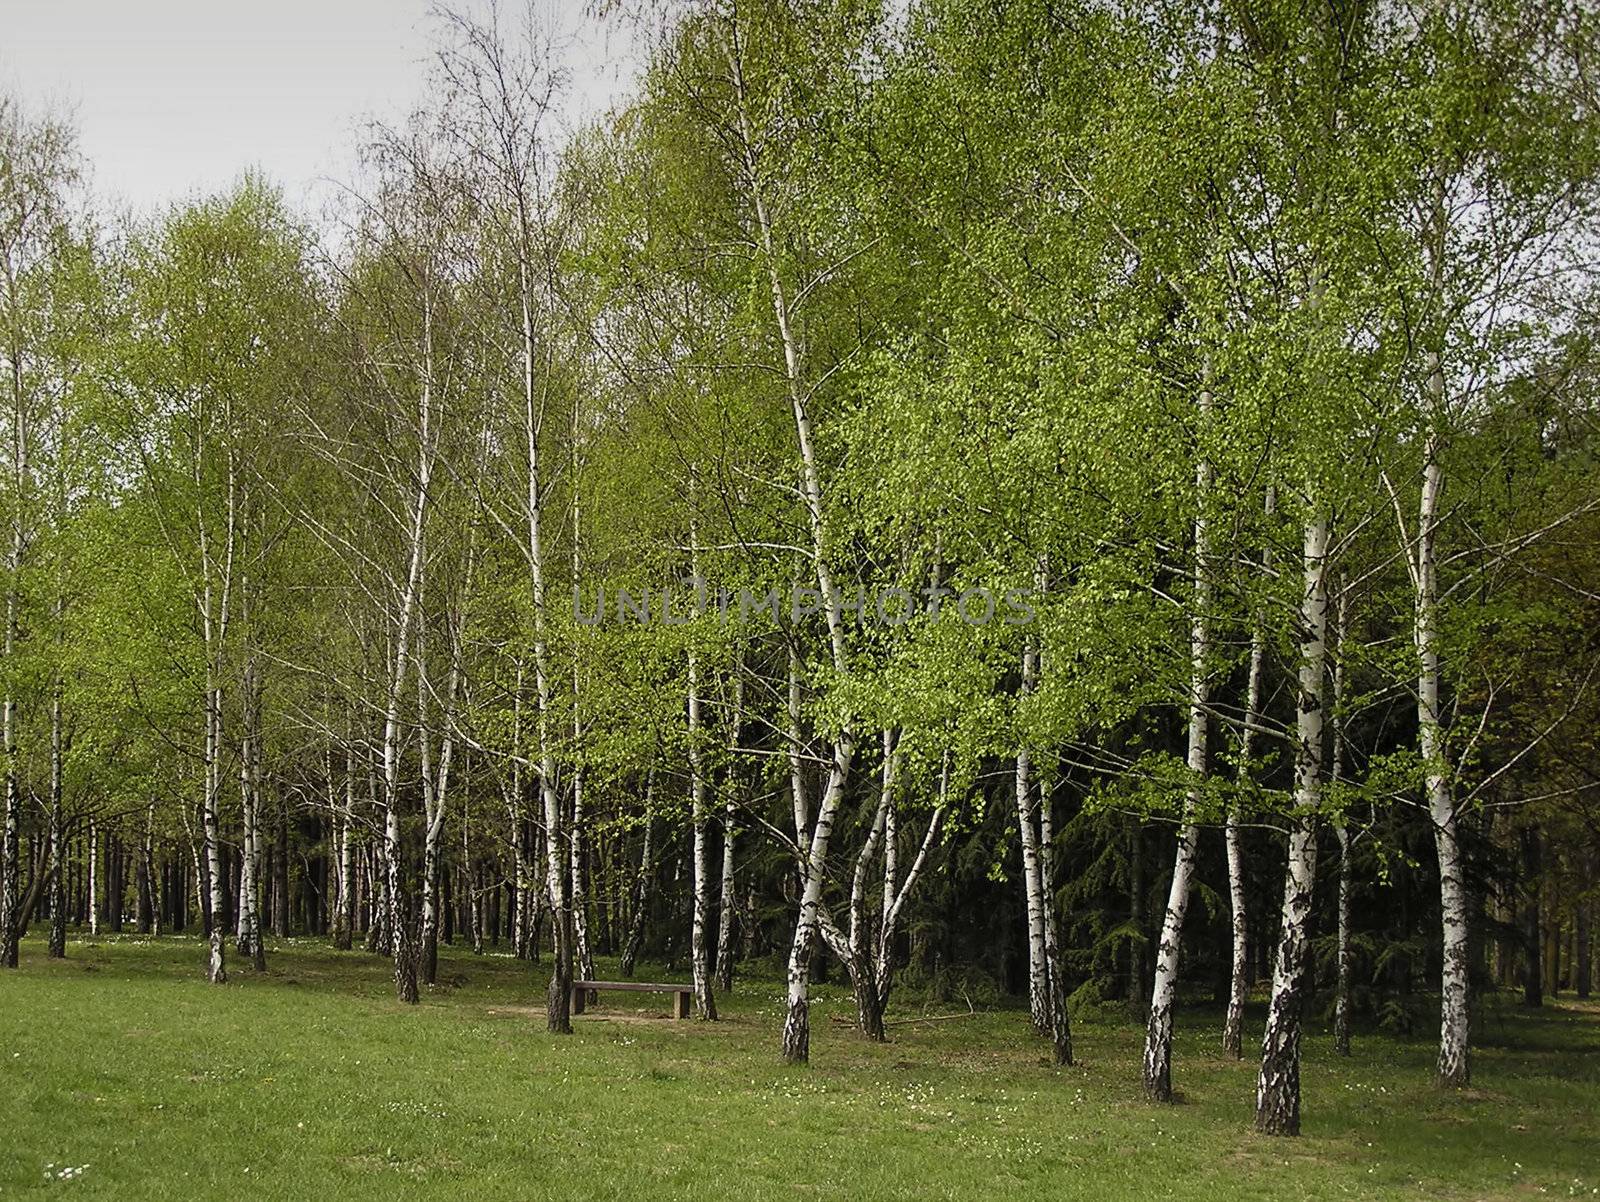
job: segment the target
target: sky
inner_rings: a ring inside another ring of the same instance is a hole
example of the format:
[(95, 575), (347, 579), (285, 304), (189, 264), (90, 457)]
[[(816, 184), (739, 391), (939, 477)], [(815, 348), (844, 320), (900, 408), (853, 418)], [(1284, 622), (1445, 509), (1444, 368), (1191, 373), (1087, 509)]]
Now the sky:
[[(100, 202), (144, 214), (186, 197), (224, 188), (253, 167), (281, 184), (294, 203), (312, 210), (336, 190), (326, 180), (351, 178), (360, 125), (370, 115), (398, 119), (423, 98), (429, 65), (432, 0), (0, 0), (0, 88), (20, 96), (30, 109), (72, 115)], [(573, 34), (567, 59), (574, 78), (572, 116), (599, 111), (625, 88), (631, 72), (626, 36), (582, 22), (582, 0), (541, 0), (542, 8)], [(462, 0), (470, 10), (485, 11), (490, 0)], [(505, 9), (523, 0), (501, 0)]]

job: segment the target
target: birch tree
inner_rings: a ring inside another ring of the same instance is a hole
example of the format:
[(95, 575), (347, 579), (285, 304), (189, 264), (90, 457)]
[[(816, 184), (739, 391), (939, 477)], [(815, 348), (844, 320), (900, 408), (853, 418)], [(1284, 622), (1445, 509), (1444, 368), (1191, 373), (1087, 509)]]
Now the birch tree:
[(72, 130), (58, 119), (30, 114), (11, 96), (0, 92), (0, 358), (5, 374), (9, 528), (7, 536), (3, 698), (0, 702), (0, 754), (3, 758), (3, 812), (0, 816), (0, 967), (16, 968), (21, 924), (23, 920), (20, 855), (22, 674), (18, 669), (30, 546), (46, 506), (38, 495), (33, 450), (35, 424), (49, 419), (44, 407), (52, 390), (42, 345), (45, 332), (44, 303), (65, 238), (69, 192), (77, 181), (78, 163)]
[(1563, 4), (1527, 21), (1494, 5), (1466, 3), (1416, 15), (1401, 24), (1390, 52), (1407, 58), (1404, 90), (1418, 100), (1415, 124), (1400, 134), (1404, 167), (1396, 176), (1395, 215), (1416, 269), (1397, 337), (1421, 351), (1405, 393), (1417, 451), (1414, 514), (1408, 516), (1395, 478), (1383, 477), (1392, 497), (1405, 570), (1412, 587), (1416, 709), (1425, 801), (1439, 866), (1442, 941), (1441, 1028), (1437, 1075), (1440, 1085), (1461, 1086), (1469, 1082), (1470, 907), (1460, 825), (1481, 791), (1462, 782), (1461, 748), (1452, 748), (1447, 709), (1451, 667), (1444, 629), (1454, 592), (1474, 576), (1471, 571), (1444, 585), (1441, 540), (1453, 516), (1445, 498), (1449, 440), (1469, 421), (1478, 392), (1502, 385), (1506, 359), (1486, 359), (1481, 350), (1566, 288), (1578, 268), (1576, 246), (1594, 235), (1589, 211), (1594, 195), (1593, 101), (1576, 83), (1572, 63), (1589, 52), (1593, 33)]
[(208, 978), (225, 981), (222, 793), (233, 768), (250, 798), (255, 750), (227, 733), (228, 712), (243, 699), (247, 657), (240, 656), (236, 626), (248, 550), (243, 546), (252, 466), (243, 459), (260, 445), (250, 437), (250, 424), (292, 377), (286, 364), (305, 329), (306, 276), (304, 239), (273, 193), (258, 181), (247, 180), (230, 195), (175, 212), (136, 246), (129, 270), (129, 311), (120, 358), (121, 378), (107, 378), (106, 385), (126, 402), (121, 445), (138, 470), (148, 514), (190, 600), (194, 653), (183, 653), (175, 661), (194, 675), (182, 683), (193, 690), (200, 726), (194, 745), (199, 768), (199, 806), (211, 919)]
[(451, 42), (440, 59), (444, 75), (455, 95), (452, 117), (469, 166), (488, 199), (488, 229), (509, 276), (510, 320), (502, 332), (514, 370), (506, 396), (518, 418), (523, 474), (519, 505), (512, 509), (501, 498), (496, 523), (523, 550), (531, 608), (534, 727), (531, 759), (542, 804), (545, 847), (545, 884), (554, 933), (554, 964), (546, 1001), (550, 1031), (570, 1034), (570, 996), (575, 940), (570, 864), (572, 851), (557, 776), (555, 668), (550, 641), (547, 493), (553, 476), (544, 461), (543, 422), (549, 383), (540, 369), (548, 364), (554, 346), (538, 323), (551, 317), (556, 299), (553, 273), (560, 242), (552, 211), (551, 108), (564, 83), (553, 56), (553, 36), (530, 7), (519, 12), (511, 29), (503, 28), (498, 8), (485, 23), (458, 12), (448, 18)]

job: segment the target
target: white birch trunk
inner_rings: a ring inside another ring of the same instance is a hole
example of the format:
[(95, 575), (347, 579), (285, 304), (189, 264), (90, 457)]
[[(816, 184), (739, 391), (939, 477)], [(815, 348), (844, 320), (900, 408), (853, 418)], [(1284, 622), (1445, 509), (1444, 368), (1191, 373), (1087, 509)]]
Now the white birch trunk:
[[(761, 179), (758, 147), (744, 74), (737, 17), (730, 19), (724, 46), (733, 85), (748, 202), (768, 280), (775, 325), (783, 350), (785, 383), (793, 416), (801, 466), (802, 491), (812, 543), (811, 552), (826, 622), (833, 669), (839, 675), (846, 673), (847, 663), (842, 599), (835, 587), (827, 558), (828, 544), (820, 469), (804, 385), (800, 343), (792, 324), (790, 300), (777, 253), (777, 242)], [(855, 731), (847, 722), (834, 740), (828, 778), (803, 858), (800, 908), (790, 952), (787, 987), (787, 1012), (780, 1044), (786, 1061), (803, 1063), (809, 1059), (809, 1011), (808, 972), (834, 819), (845, 794), (855, 749)], [(805, 845), (804, 833), (797, 830), (800, 844)]]
[[(86, 883), (88, 920), (89, 933), (92, 938), (99, 936), (98, 831), (95, 818), (92, 813), (88, 818), (87, 835), (88, 852), (87, 859), (87, 879)], [(199, 864), (195, 865), (197, 882), (199, 878)]]
[[(237, 912), (237, 947), (240, 955), (249, 957), (256, 972), (266, 970), (260, 900), (260, 871), (261, 865), (259, 753), (259, 700), (252, 652), (247, 652), (247, 661), (240, 689), (243, 733), (239, 769), (239, 778), (243, 829), (240, 879)], [(242, 582), (240, 618), (249, 639), (248, 579)]]
[(513, 694), (511, 743), (514, 753), (510, 767), (509, 784), (502, 785), (502, 798), (507, 814), (512, 861), (513, 902), (508, 919), (513, 955), (524, 959), (528, 958), (527, 937), (527, 903), (535, 877), (530, 865), (525, 833), (526, 818), (523, 806), (522, 737), (522, 698), (525, 676), (524, 664), (518, 660), (516, 686)]
[[(889, 1001), (894, 969), (893, 946), (900, 914), (922, 875), (932, 850), (940, 839), (949, 805), (949, 764), (948, 752), (941, 771), (936, 804), (923, 838), (903, 880), (898, 880), (898, 816), (893, 798), (885, 812), (884, 872), (883, 889), (884, 909), (880, 919), (874, 967), (877, 1014), (881, 1023)], [(1071, 1062), (1069, 1048), (1066, 1062)]]
[(219, 688), (208, 688), (206, 700), (205, 767), (205, 783), (202, 822), (209, 886), (210, 925), (208, 979), (212, 984), (224, 984), (226, 980), (224, 945), (225, 938), (224, 923), (226, 882), (223, 877), (217, 804), (218, 782), (218, 765), (221, 698)]
[(539, 405), (535, 379), (535, 345), (533, 314), (532, 252), (526, 241), (531, 233), (524, 218), (519, 245), (519, 263), (522, 346), (523, 416), (527, 458), (526, 514), (528, 525), (528, 564), (534, 626), (533, 650), (534, 654), (539, 780), (545, 824), (546, 886), (553, 927), (554, 963), (547, 994), (547, 1028), (553, 1033), (571, 1034), (570, 1001), (573, 961), (573, 920), (569, 887), (569, 857), (562, 804), (556, 788), (556, 763), (551, 742), (550, 719), (552, 703), (546, 609), (547, 594), (543, 540), (543, 501), (538, 441)]
[[(709, 817), (702, 739), (699, 656), (691, 637), (687, 669), (688, 754), (690, 771), (693, 885), (691, 928), (691, 973), (698, 1019), (715, 1020), (717, 1016), (709, 959), (708, 935), (711, 905), (711, 887), (708, 844)], [(690, 575), (698, 582), (698, 530), (696, 522), (691, 518), (690, 543)], [(694, 482), (691, 477), (691, 507), (695, 502)]]
[[(1442, 939), (1441, 1015), (1437, 1078), (1441, 1086), (1460, 1087), (1469, 1083), (1469, 940), (1470, 908), (1459, 841), (1459, 817), (1453, 793), (1453, 773), (1446, 744), (1441, 697), (1442, 686), (1438, 626), (1440, 605), (1436, 546), (1444, 481), (1442, 454), (1447, 401), (1443, 361), (1438, 348), (1427, 354), (1427, 376), (1423, 393), (1423, 469), (1416, 536), (1409, 566), (1415, 593), (1414, 640), (1418, 660), (1417, 703), (1420, 753), (1424, 766), (1426, 802), (1432, 824), (1439, 867)], [(1442, 175), (1435, 182), (1436, 191), (1425, 247), (1434, 302), (1439, 307), (1445, 303), (1444, 273), (1448, 225)]]
[[(337, 810), (338, 832), (338, 906), (335, 917), (334, 944), (338, 950), (351, 950), (356, 918), (356, 901), (354, 863), (355, 805), (355, 771), (354, 754), (347, 725), (344, 765), (343, 805)], [(329, 755), (331, 788), (331, 751)]]
[[(1208, 725), (1211, 586), (1208, 508), (1212, 474), (1210, 461), (1202, 448), (1196, 468), (1196, 502), (1193, 605), (1190, 636), (1190, 689), (1187, 766), (1192, 781), (1184, 802), (1170, 889), (1158, 949), (1143, 1059), (1143, 1081), (1146, 1094), (1154, 1101), (1171, 1101), (1171, 1042), (1183, 929), (1200, 833), (1194, 817), (1208, 765)], [(1199, 423), (1203, 434), (1213, 408), (1209, 381), (1199, 393)]]
[(1416, 606), (1414, 632), (1418, 661), (1418, 701), (1419, 747), (1424, 766), (1426, 795), (1439, 865), (1443, 954), (1441, 1022), (1437, 1075), (1440, 1085), (1459, 1087), (1469, 1083), (1469, 906), (1459, 841), (1458, 816), (1454, 802), (1443, 727), (1438, 639), (1438, 576), (1436, 538), (1443, 481), (1442, 448), (1438, 425), (1442, 419), (1444, 384), (1442, 364), (1437, 353), (1430, 353), (1426, 395), (1428, 428), (1424, 440), (1424, 466), (1415, 555)]
[(1317, 854), (1315, 822), (1321, 800), (1324, 720), (1323, 694), (1328, 623), (1326, 580), (1329, 528), (1325, 517), (1310, 520), (1304, 529), (1302, 607), (1294, 802), (1284, 894), (1281, 936), (1275, 968), (1257, 1087), (1256, 1129), (1265, 1134), (1290, 1135), (1299, 1133), (1300, 1095), (1300, 1043), (1309, 947), (1309, 927)]
[(853, 983), (857, 1002), (859, 1028), (867, 1038), (880, 1042), (886, 1039), (877, 977), (875, 953), (879, 946), (870, 937), (866, 904), (869, 873), (880, 846), (884, 845), (884, 880), (886, 886), (895, 868), (886, 843), (895, 834), (889, 815), (892, 808), (897, 764), (894, 731), (883, 730), (882, 737), (879, 797), (867, 838), (857, 856), (850, 896), (848, 934), (835, 933), (830, 942), (845, 964)]
[(691, 928), (691, 972), (698, 1019), (715, 1020), (717, 1015), (709, 962), (708, 936), (711, 902), (711, 887), (707, 839), (708, 813), (703, 757), (700, 745), (701, 719), (699, 661), (698, 652), (691, 647), (688, 660), (688, 723), (692, 834), (693, 842), (693, 898)]
[(232, 587), (236, 528), (236, 460), (231, 448), (227, 453), (227, 494), (223, 552), (219, 563), (213, 555), (210, 531), (205, 518), (202, 465), (205, 445), (202, 425), (194, 446), (193, 481), (196, 488), (196, 530), (201, 562), (202, 583), (199, 601), (206, 675), (202, 823), (209, 882), (211, 916), (207, 976), (212, 984), (226, 983), (224, 911), (227, 886), (222, 867), (219, 807), (221, 779), (223, 693), (222, 676)]
[[(570, 861), (573, 926), (573, 950), (579, 979), (592, 980), (597, 977), (589, 932), (587, 882), (589, 844), (584, 787), (584, 766), (581, 751), (583, 732), (582, 713), (581, 654), (575, 645), (572, 657), (572, 716), (573, 796)], [(574, 389), (571, 418), (569, 463), (571, 468), (571, 572), (574, 589), (578, 589), (582, 578), (581, 499), (579, 391)]]
[[(0, 751), (3, 755), (3, 822), (0, 826), (0, 968), (18, 967), (20, 881), (20, 791), (18, 775), (17, 702), (14, 672), (10, 670), (15, 661), (20, 630), (23, 561), (27, 535), (27, 498), (29, 479), (28, 419), (22, 372), (22, 348), (15, 339), (8, 349), (12, 377), (11, 434), (11, 536), (7, 558), (6, 607), (3, 656), (8, 670), (3, 700), (0, 704)], [(5, 259), (9, 297), (18, 304), (9, 253)]]
[(244, 740), (239, 769), (242, 825), (240, 871), (236, 912), (236, 949), (242, 957), (253, 957), (260, 936), (256, 906), (257, 816), (249, 778), (249, 735)]
[[(525, 555), (533, 622), (532, 641), (536, 719), (536, 749), (526, 757), (519, 738), (513, 755), (536, 767), (544, 829), (544, 890), (553, 921), (554, 964), (547, 991), (547, 1024), (551, 1033), (570, 1033), (570, 988), (572, 979), (574, 932), (570, 885), (571, 851), (557, 779), (552, 723), (553, 678), (547, 627), (547, 565), (544, 541), (544, 501), (539, 439), (543, 411), (536, 370), (535, 293), (538, 279), (551, 264), (541, 260), (544, 227), (539, 167), (546, 100), (552, 81), (548, 74), (522, 71), (494, 24), (481, 25), (462, 19), (459, 27), (468, 31), (469, 53), (450, 61), (468, 87), (481, 125), (468, 139), (472, 156), (482, 164), (499, 196), (487, 209), (503, 226), (517, 269), (517, 331), (513, 337), (521, 358), (518, 385), (526, 456), (525, 505), (526, 539), (521, 548)], [(519, 897), (515, 921), (519, 946), (534, 955), (534, 926)]]
[(150, 930), (152, 935), (159, 937), (162, 933), (162, 910), (159, 883), (156, 875), (155, 852), (155, 800), (153, 796), (147, 806), (145, 832), (142, 852), (146, 868), (146, 876), (149, 883), (149, 896), (151, 919)]
[(451, 658), (440, 718), (438, 764), (432, 762), (429, 697), (433, 691), (426, 674), (425, 633), (419, 628), (417, 646), (419, 685), (419, 739), (425, 818), (422, 929), (420, 969), (424, 983), (433, 984), (437, 976), (437, 952), (441, 902), (440, 879), (450, 783), (454, 757), (457, 705), (462, 683), (462, 654), (466, 605), (475, 576), (476, 539), (469, 537), (467, 566), (465, 570), (462, 595), (452, 612), (449, 627)]
[[(818, 926), (820, 905), (833, 822), (842, 799), (854, 751), (853, 734), (846, 728), (835, 741), (833, 758), (824, 795), (819, 805), (802, 868), (802, 890), (795, 936), (791, 946), (787, 974), (787, 1007), (781, 1045), (783, 1057), (790, 1062), (806, 1062), (809, 1058), (809, 961)], [(806, 841), (802, 832), (801, 843), (805, 847)]]
[(587, 894), (588, 824), (581, 766), (573, 765), (573, 797), (569, 828), (569, 844), (570, 902), (572, 917), (572, 942), (575, 973), (578, 979), (591, 980), (597, 978), (589, 936)]
[(428, 693), (430, 686), (425, 648), (426, 638), (426, 618), (419, 614), (416, 660), (418, 683), (418, 717), (417, 740), (424, 818), (423, 863), (421, 881), (418, 964), (419, 983), (431, 985), (436, 981), (440, 880), (440, 835), (442, 830), (444, 805), (435, 784)]
[[(856, 995), (859, 1029), (869, 1040), (886, 1041), (885, 1014), (893, 982), (893, 941), (900, 910), (916, 886), (931, 849), (938, 840), (948, 802), (949, 760), (947, 752), (940, 777), (938, 799), (914, 861), (903, 882), (898, 877), (898, 820), (895, 795), (898, 760), (893, 731), (882, 732), (882, 765), (878, 799), (866, 840), (857, 855), (850, 894), (848, 931), (840, 931), (824, 908), (819, 909), (819, 927), (827, 943), (846, 966)], [(868, 911), (869, 877), (881, 847), (883, 860), (882, 881), (877, 891), (882, 905), (875, 934)]]
[(832, 825), (843, 794), (854, 749), (852, 733), (847, 728), (836, 741), (824, 794), (812, 823), (802, 767), (803, 736), (801, 727), (799, 659), (791, 646), (789, 672), (788, 736), (797, 848), (800, 852), (799, 872), (800, 902), (794, 939), (791, 944), (786, 977), (786, 1014), (781, 1043), (782, 1056), (791, 1063), (803, 1063), (809, 1060), (809, 968), (813, 943), (818, 931), (821, 896)]
[[(1037, 1033), (1048, 1036), (1050, 1029), (1049, 971), (1045, 929), (1045, 902), (1033, 799), (1031, 750), (1024, 745), (1017, 751), (1014, 778), (1014, 799), (1021, 846), (1026, 910), (1029, 959), (1029, 998), (1031, 1020)], [(1021, 691), (1024, 696), (1034, 691), (1037, 675), (1037, 649), (1031, 637), (1023, 648)]]
[(729, 737), (730, 764), (723, 820), (723, 850), (720, 883), (719, 921), (715, 965), (718, 984), (724, 992), (732, 992), (734, 977), (734, 926), (737, 909), (735, 849), (736, 845), (738, 793), (741, 781), (739, 749), (743, 725), (743, 658), (742, 653), (735, 667), (733, 712)]
[(1038, 842), (1042, 900), (1044, 904), (1044, 926), (1050, 1025), (1048, 1034), (1052, 1041), (1056, 1064), (1066, 1067), (1074, 1063), (1063, 948), (1061, 942), (1055, 895), (1053, 802), (1052, 782), (1046, 774), (1039, 772), (1039, 835)]
[(406, 681), (412, 666), (413, 628), (420, 625), (419, 611), (424, 580), (425, 534), (434, 463), (432, 312), (431, 298), (423, 297), (423, 366), (418, 406), (418, 443), (414, 493), (406, 536), (407, 570), (396, 600), (382, 734), (382, 774), (387, 884), (385, 903), (397, 995), (402, 1002), (414, 1004), (418, 1001), (417, 956), (404, 883), (404, 854), (400, 813), (401, 707)]

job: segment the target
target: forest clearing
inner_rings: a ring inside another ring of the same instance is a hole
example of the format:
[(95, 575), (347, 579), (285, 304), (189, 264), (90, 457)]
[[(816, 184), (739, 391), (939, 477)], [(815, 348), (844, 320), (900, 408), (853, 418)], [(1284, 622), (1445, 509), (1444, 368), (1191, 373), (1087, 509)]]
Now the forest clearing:
[[(439, 984), (413, 1010), (396, 1003), (384, 961), (300, 938), (270, 949), (271, 971), (210, 992), (194, 970), (204, 951), (197, 939), (122, 937), (73, 947), (67, 961), (52, 961), (30, 940), (20, 972), (2, 982), (0, 1093), (8, 1100), (6, 1138), (0, 1142), (0, 1197), (29, 1196), (47, 1186), (100, 1197), (597, 1198), (1123, 1198), (1246, 1199), (1591, 1197), (1600, 1185), (1600, 1006), (1566, 1001), (1532, 1014), (1511, 998), (1487, 999), (1475, 1087), (1446, 1093), (1428, 1082), (1432, 1050), (1426, 1037), (1359, 1031), (1351, 1058), (1336, 1057), (1324, 1026), (1309, 1032), (1304, 1087), (1316, 1118), (1293, 1145), (1249, 1132), (1254, 1067), (1220, 1054), (1221, 1010), (1184, 1008), (1177, 1050), (1187, 1065), (1182, 1104), (1152, 1109), (1136, 1085), (1142, 1025), (1122, 1011), (1079, 1016), (1075, 1066), (1053, 1067), (1014, 1003), (958, 1022), (896, 1025), (890, 1044), (871, 1043), (823, 1016), (854, 1017), (848, 988), (818, 985), (812, 1068), (783, 1067), (769, 1052), (782, 1020), (782, 976), (768, 969), (721, 1001), (718, 1024), (674, 1023), (663, 1004), (610, 1003), (575, 1020), (571, 1039), (546, 1034), (541, 984), (513, 957), (444, 949)], [(901, 1020), (923, 1011), (909, 1000)]]

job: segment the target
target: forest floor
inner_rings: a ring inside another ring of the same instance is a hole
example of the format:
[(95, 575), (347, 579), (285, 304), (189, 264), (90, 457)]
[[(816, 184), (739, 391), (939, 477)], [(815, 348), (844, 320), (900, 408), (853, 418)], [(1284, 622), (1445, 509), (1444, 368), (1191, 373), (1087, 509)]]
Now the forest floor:
[[(1251, 1133), (1255, 1064), (1219, 1055), (1220, 1013), (1201, 1006), (1179, 1012), (1174, 1074), (1183, 1102), (1158, 1108), (1143, 1101), (1137, 1084), (1141, 1029), (1132, 1021), (1085, 1013), (1074, 1027), (1079, 1064), (1055, 1069), (1018, 1008), (952, 1021), (894, 1026), (890, 1044), (869, 1045), (841, 1021), (853, 1013), (847, 989), (819, 985), (808, 1069), (778, 1063), (781, 988), (775, 976), (742, 978), (717, 1024), (670, 1021), (668, 996), (609, 994), (562, 1039), (543, 1031), (543, 972), (508, 957), (444, 948), (438, 984), (413, 1008), (395, 1002), (386, 962), (310, 940), (275, 941), (265, 976), (234, 963), (226, 988), (205, 985), (197, 940), (127, 936), (70, 942), (66, 961), (49, 961), (38, 938), (25, 941), (20, 971), (0, 974), (0, 1198), (46, 1190), (120, 1198), (566, 1198), (1157, 1199), (1499, 1198), (1600, 1196), (1600, 1006), (1560, 999), (1533, 1013), (1499, 997), (1481, 1006), (1472, 1089), (1435, 1089), (1432, 1041), (1359, 1031), (1351, 1059), (1336, 1058), (1320, 1023), (1308, 1033), (1303, 1079), (1305, 1135), (1285, 1141)], [(923, 1005), (902, 997), (890, 1018), (914, 1017)], [(660, 966), (641, 966), (640, 979), (660, 979)]]

